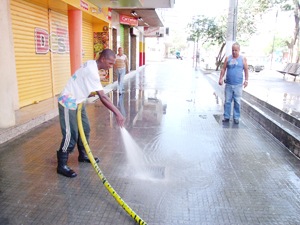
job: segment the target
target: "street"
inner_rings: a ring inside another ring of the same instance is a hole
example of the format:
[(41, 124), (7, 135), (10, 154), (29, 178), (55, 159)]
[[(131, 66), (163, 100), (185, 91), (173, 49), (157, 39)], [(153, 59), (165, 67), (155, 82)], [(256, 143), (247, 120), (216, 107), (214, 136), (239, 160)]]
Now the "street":
[[(108, 94), (125, 118), (125, 128), (142, 149), (143, 157), (140, 163), (150, 171), (149, 176), (142, 179), (136, 175), (128, 161), (120, 130), (113, 115), (99, 102), (86, 104), (87, 111), (91, 126), (90, 147), (94, 155), (100, 158), (99, 166), (109, 182), (123, 199), (147, 224), (156, 225), (203, 224), (300, 224), (300, 164), (298, 159), (285, 149), (283, 145), (246, 114), (242, 112), (240, 124), (231, 123), (223, 125), (221, 121), (223, 117), (223, 97), (218, 95), (205, 76), (200, 70), (196, 70), (185, 60), (170, 59), (164, 62), (153, 63), (141, 68), (133, 78), (125, 81), (125, 94), (119, 95), (115, 90)], [(91, 165), (77, 162), (78, 153), (77, 148), (69, 157), (68, 165), (79, 175), (72, 179), (56, 174), (56, 150), (62, 142), (58, 116), (27, 133), (0, 145), (0, 224), (135, 224), (134, 220), (126, 213), (104, 187)]]

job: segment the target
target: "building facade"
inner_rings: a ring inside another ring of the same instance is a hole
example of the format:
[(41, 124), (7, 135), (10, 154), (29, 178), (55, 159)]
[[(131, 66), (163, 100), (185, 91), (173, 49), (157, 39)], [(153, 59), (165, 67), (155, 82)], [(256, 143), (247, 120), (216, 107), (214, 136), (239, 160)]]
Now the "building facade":
[[(0, 27), (1, 31), (0, 44), (0, 84), (0, 98), (3, 107), (0, 108), (0, 128), (10, 127), (15, 125), (15, 111), (22, 107), (51, 98), (59, 94), (72, 74), (86, 61), (99, 57), (98, 53), (107, 48), (113, 49), (116, 53), (119, 46), (124, 47), (124, 53), (128, 56), (131, 70), (135, 70), (140, 66), (145, 65), (145, 39), (143, 33), (145, 24), (139, 20), (138, 26), (127, 25), (121, 22), (120, 15), (130, 16), (131, 9), (100, 7), (102, 0), (98, 0), (96, 5), (87, 0), (1, 0), (0, 5)], [(116, 80), (111, 69), (103, 82), (104, 86)], [(154, 9), (148, 10), (140, 9), (139, 14), (146, 18), (148, 12), (153, 13)], [(141, 5), (141, 1), (136, 1), (136, 5)], [(145, 0), (144, 3), (148, 4), (152, 3)]]

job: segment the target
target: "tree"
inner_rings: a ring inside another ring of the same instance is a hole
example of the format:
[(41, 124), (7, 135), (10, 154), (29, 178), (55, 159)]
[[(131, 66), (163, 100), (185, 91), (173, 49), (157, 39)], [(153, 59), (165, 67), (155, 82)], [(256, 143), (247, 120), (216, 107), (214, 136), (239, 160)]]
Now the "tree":
[[(280, 50), (278, 49), (285, 51), (287, 50), (290, 45), (289, 40), (286, 38), (284, 38), (276, 36), (274, 42), (274, 50)], [(269, 55), (273, 53), (273, 42), (274, 41), (270, 42), (268, 46), (263, 50), (266, 55)]]
[(174, 43), (174, 47), (172, 47), (171, 52), (176, 51), (174, 50), (178, 50), (180, 51), (185, 50), (188, 46), (187, 42), (186, 38), (187, 40), (187, 36), (184, 32), (180, 32), (176, 30), (171, 29), (173, 30), (171, 30), (173, 40), (172, 41), (173, 45)]
[[(299, 37), (299, 32), (300, 12), (300, 5), (298, 0), (257, 0), (257, 3), (258, 7), (261, 7), (263, 13), (264, 12), (271, 9), (276, 8), (283, 11), (293, 11), (294, 15), (295, 25), (293, 36), (292, 34), (291, 37), (290, 41), (286, 40), (285, 41), (287, 45), (289, 48), (289, 62), (299, 62), (299, 53), (298, 55), (299, 49), (299, 42), (300, 44)], [(296, 52), (296, 54), (293, 53)]]
[[(219, 45), (220, 49), (218, 54), (216, 58), (216, 69), (217, 71), (225, 56), (223, 53), (224, 48), (226, 44), (226, 39), (227, 21), (228, 15), (221, 15), (218, 19), (206, 17), (202, 15), (199, 16), (194, 17), (191, 23), (188, 24), (188, 28), (190, 33), (190, 37), (197, 41), (197, 44), (200, 39), (202, 43), (209, 42), (213, 45)], [(238, 8), (237, 29), (237, 41), (246, 45), (252, 35), (257, 31), (256, 24), (261, 16), (259, 9), (260, 5), (256, 2), (264, 0), (247, 0), (241, 2)], [(248, 10), (252, 8), (254, 10)]]
[(218, 44), (223, 44), (225, 41), (225, 35), (224, 31), (221, 26), (218, 26), (218, 25), (215, 18), (210, 18), (203, 15), (200, 15), (193, 17), (192, 22), (188, 24), (189, 34), (189, 38), (193, 40), (197, 43), (197, 48), (198, 50), (198, 46), (199, 40), (201, 40), (203, 44), (207, 42), (209, 42), (213, 45)]

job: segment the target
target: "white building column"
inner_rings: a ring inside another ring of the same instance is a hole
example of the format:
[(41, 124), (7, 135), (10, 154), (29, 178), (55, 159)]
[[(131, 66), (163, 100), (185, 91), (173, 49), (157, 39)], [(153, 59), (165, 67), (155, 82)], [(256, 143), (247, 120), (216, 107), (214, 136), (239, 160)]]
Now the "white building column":
[(238, 10), (237, 12), (238, 7), (238, 3), (237, 0), (229, 0), (229, 4), (227, 29), (226, 48), (226, 56), (228, 56), (232, 54), (232, 46), (236, 41), (237, 23), (237, 16)]
[(0, 112), (0, 127), (3, 128), (9, 127), (15, 125), (15, 114), (14, 110), (19, 108), (18, 91), (17, 86), (17, 82), (15, 60), (14, 47), (13, 40), (12, 25), (10, 9), (10, 0), (0, 0), (0, 28), (1, 32), (0, 39), (0, 93), (0, 105), (1, 103)]

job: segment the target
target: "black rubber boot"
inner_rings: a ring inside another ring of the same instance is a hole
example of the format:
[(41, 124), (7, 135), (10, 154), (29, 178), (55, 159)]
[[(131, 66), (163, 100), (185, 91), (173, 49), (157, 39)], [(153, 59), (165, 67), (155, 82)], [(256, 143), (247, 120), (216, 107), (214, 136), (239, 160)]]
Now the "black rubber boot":
[(57, 173), (61, 174), (67, 177), (75, 177), (77, 176), (76, 172), (75, 172), (67, 166), (68, 157), (69, 153), (65, 152), (62, 152), (60, 149), (58, 152), (57, 150), (57, 158), (58, 162)]
[[(79, 149), (78, 150), (79, 152), (78, 161), (81, 162), (91, 163), (90, 160), (87, 155), (85, 150)], [(100, 162), (99, 158), (96, 157), (94, 158), (97, 164), (98, 163)]]

